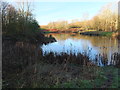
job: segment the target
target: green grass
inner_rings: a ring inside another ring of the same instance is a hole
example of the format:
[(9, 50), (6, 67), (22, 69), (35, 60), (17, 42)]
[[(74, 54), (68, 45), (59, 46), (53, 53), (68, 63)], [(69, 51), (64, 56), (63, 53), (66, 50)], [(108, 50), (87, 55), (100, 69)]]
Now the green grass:
[[(118, 88), (119, 86), (120, 78), (118, 73), (118, 69), (120, 69), (113, 66), (107, 66), (103, 67), (95, 66), (81, 66), (77, 64), (71, 63), (73, 64), (68, 63), (58, 64), (60, 63), (53, 64), (44, 62), (42, 61), (46, 59), (41, 57), (40, 62), (39, 62), (34, 65), (31, 65), (25, 69), (24, 70), (22, 73), (17, 74), (17, 75), (13, 73), (13, 75), (9, 75), (9, 77), (7, 77), (5, 81), (7, 81), (5, 85), (8, 83), (12, 88), (12, 85), (16, 87), (21, 87), (26, 88), (24, 87), (35, 88)], [(35, 73), (35, 69), (36, 67), (36, 71)], [(3, 86), (6, 87), (8, 86)], [(11, 84), (12, 83), (14, 84)]]
[(50, 31), (44, 31), (44, 34), (53, 33)]
[[(98, 71), (96, 71), (96, 75), (95, 79), (87, 80), (84, 78), (82, 80), (78, 78), (78, 79), (72, 81), (67, 83), (64, 83), (62, 87), (65, 87), (74, 88), (72, 87), (77, 88), (96, 88), (94, 87), (98, 88), (102, 88), (105, 84), (109, 83), (107, 82), (109, 78), (108, 78), (107, 74), (111, 74), (113, 78), (112, 82), (111, 80), (112, 84), (108, 87), (106, 88), (118, 88), (120, 85), (118, 83), (120, 82), (120, 78), (118, 74), (118, 69), (113, 67), (108, 66), (106, 67), (100, 67)], [(89, 73), (87, 74), (91, 74), (93, 73)], [(59, 87), (62, 85), (57, 86)]]
[(40, 30), (47, 30), (44, 28), (40, 28)]
[(39, 29), (42, 30), (44, 34), (55, 33), (53, 31), (49, 31), (44, 28)]
[(100, 35), (105, 36), (112, 36), (113, 32), (101, 32)]
[[(65, 76), (59, 76), (59, 74), (54, 78), (52, 78), (53, 82), (54, 82), (54, 80), (58, 78), (59, 79), (56, 83), (53, 83), (52, 86), (50, 82), (46, 82), (51, 80), (43, 81), (43, 83), (36, 85), (36, 87), (40, 87), (55, 88), (104, 88), (102, 87), (109, 88), (116, 88), (120, 87), (118, 85), (118, 79), (120, 82), (120, 78), (118, 76), (118, 68), (116, 68), (111, 66), (107, 66), (105, 67), (86, 67), (82, 68), (85, 70), (79, 74), (79, 77), (75, 77), (71, 79), (69, 79), (66, 81), (60, 82), (60, 80)], [(111, 80), (111, 84), (107, 87), (107, 86), (109, 82), (108, 81), (109, 79), (107, 75), (110, 74), (112, 74), (110, 75), (114, 78)], [(69, 72), (65, 74), (66, 73), (61, 74), (64, 75), (69, 74)], [(47, 68), (49, 68), (48, 65)], [(93, 77), (94, 75), (94, 79)], [(50, 76), (49, 78), (51, 78)], [(46, 79), (48, 79), (47, 77)], [(51, 67), (52, 69), (52, 66)]]
[(80, 33), (84, 35), (97, 36), (112, 36), (113, 32), (109, 32), (99, 31), (84, 31), (86, 32), (82, 32)]
[(40, 28), (40, 31), (41, 29), (44, 33), (45, 34), (51, 33), (51, 31), (46, 31), (48, 30), (44, 28)]

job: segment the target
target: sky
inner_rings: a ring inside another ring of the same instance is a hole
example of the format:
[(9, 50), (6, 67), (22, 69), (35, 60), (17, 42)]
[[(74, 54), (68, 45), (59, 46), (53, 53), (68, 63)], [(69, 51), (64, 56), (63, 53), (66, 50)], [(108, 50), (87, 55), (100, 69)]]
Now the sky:
[(90, 19), (94, 16), (98, 14), (102, 7), (108, 3), (109, 2), (35, 2), (34, 4), (34, 8), (33, 12), (35, 17), (40, 25), (47, 25), (49, 22), (58, 21), (66, 20), (70, 22), (73, 20), (78, 20), (80, 21), (86, 19)]
[[(33, 0), (34, 2), (32, 2), (32, 12), (37, 21), (38, 21), (39, 25), (46, 25), (50, 22), (57, 21), (68, 20), (66, 21), (71, 22), (73, 20), (78, 20), (80, 21), (86, 19), (90, 19), (99, 13), (99, 12), (103, 6), (111, 2), (114, 2), (118, 0), (63, 0), (65, 1), (61, 0)], [(14, 2), (19, 0), (10, 0), (11, 3), (13, 1)], [(22, 1), (26, 1), (24, 0), (20, 0), (20, 2)], [(28, 1), (32, 1), (32, 0), (28, 0)]]

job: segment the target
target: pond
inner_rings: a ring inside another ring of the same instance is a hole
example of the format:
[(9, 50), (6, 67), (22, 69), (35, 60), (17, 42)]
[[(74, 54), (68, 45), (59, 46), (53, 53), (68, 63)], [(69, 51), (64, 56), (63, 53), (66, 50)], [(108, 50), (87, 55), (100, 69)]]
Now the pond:
[(41, 47), (43, 51), (43, 54), (46, 54), (50, 52), (54, 52), (56, 54), (62, 54), (60, 53), (64, 52), (68, 54), (73, 53), (71, 54), (75, 54), (77, 55), (79, 53), (86, 54), (91, 60), (95, 60), (96, 55), (100, 55), (104, 56), (108, 60), (107, 64), (109, 65), (111, 60), (111, 55), (114, 53), (118, 52), (118, 42), (117, 38), (110, 37), (100, 36), (88, 36), (72, 33), (59, 33), (61, 34), (53, 33), (49, 33), (51, 34), (46, 34), (46, 36), (48, 36), (52, 35), (57, 41), (57, 42), (50, 43), (46, 45), (45, 44)]

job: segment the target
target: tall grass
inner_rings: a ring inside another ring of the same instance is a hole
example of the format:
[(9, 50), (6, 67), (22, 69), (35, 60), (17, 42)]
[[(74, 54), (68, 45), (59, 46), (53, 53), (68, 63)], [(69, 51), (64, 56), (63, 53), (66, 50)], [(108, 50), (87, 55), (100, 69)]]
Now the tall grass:
[[(98, 72), (100, 70), (96, 63), (98, 64), (99, 60), (98, 57), (102, 57), (101, 62), (105, 65), (106, 65), (107, 59), (105, 58), (101, 55), (96, 56), (96, 61), (97, 62), (95, 63), (91, 61), (89, 57), (80, 53), (77, 55), (70, 53), (71, 54), (63, 53), (62, 53), (59, 55), (52, 52), (43, 55), (42, 50), (39, 49), (38, 50), (36, 45), (34, 45), (27, 43), (20, 42), (14, 43), (10, 41), (8, 41), (3, 43), (3, 53), (2, 51), (3, 65), (3, 86), (4, 88), (13, 87), (21, 88), (24, 87), (67, 87), (71, 86), (73, 80), (75, 80), (76, 83), (80, 78), (80, 83), (84, 84), (92, 82), (86, 81), (84, 81), (86, 77), (87, 78), (91, 78), (90, 80), (96, 77), (100, 77), (98, 73), (97, 76), (94, 73)], [(111, 63), (112, 66), (119, 67), (120, 65), (120, 56), (118, 53), (114, 53), (112, 56)], [(96, 71), (92, 73), (92, 70)], [(95, 69), (95, 70), (93, 69), (94, 67)], [(104, 81), (103, 79), (102, 83)], [(81, 78), (83, 77), (84, 79)], [(89, 70), (89, 74), (88, 72)]]

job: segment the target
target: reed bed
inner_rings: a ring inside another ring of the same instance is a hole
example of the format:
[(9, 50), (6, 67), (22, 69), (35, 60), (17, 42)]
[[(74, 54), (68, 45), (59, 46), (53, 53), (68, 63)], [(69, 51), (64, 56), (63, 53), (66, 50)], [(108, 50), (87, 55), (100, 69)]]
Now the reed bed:
[[(2, 75), (3, 83), (3, 88), (12, 88), (35, 87), (66, 87), (68, 84), (68, 87), (71, 86), (71, 83), (75, 82), (79, 83), (78, 79), (79, 77), (80, 83), (90, 83), (91, 81), (89, 80), (93, 80), (100, 75), (101, 67), (97, 66), (97, 64), (99, 61), (98, 57), (101, 57), (102, 62), (106, 67), (107, 60), (105, 55), (100, 55), (96, 56), (95, 62), (94, 62), (87, 56), (80, 53), (76, 55), (71, 53), (70, 54), (64, 53), (62, 53), (59, 55), (52, 52), (49, 53), (45, 55), (43, 55), (42, 50), (36, 45), (27, 43), (19, 42), (15, 43), (8, 41), (1, 44), (3, 45), (2, 50), (3, 48), (2, 55), (2, 63), (3, 77)], [(118, 67), (119, 69), (120, 63), (120, 54), (118, 53), (114, 53), (111, 58), (111, 66)], [(79, 87), (79, 85), (77, 86), (72, 86), (75, 87)], [(84, 82), (84, 80), (88, 80), (86, 81)]]

